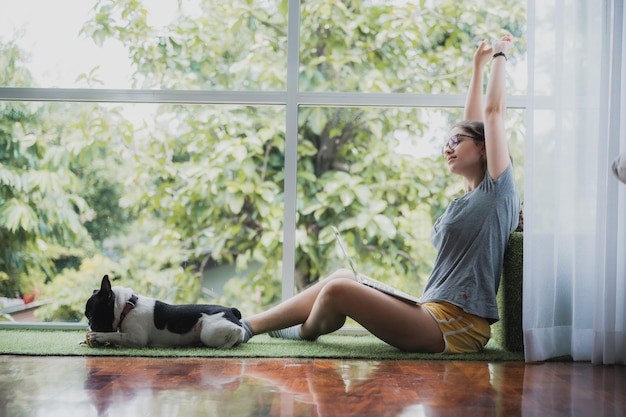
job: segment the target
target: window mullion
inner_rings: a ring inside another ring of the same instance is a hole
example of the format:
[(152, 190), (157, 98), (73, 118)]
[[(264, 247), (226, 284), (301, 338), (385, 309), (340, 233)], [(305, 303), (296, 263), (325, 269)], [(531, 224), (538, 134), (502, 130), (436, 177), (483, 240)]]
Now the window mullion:
[(288, 7), (288, 39), (287, 72), (286, 132), (285, 154), (284, 205), (282, 284), (282, 301), (291, 298), (295, 293), (295, 257), (297, 178), (297, 163), (298, 153), (297, 149), (298, 131), (298, 90), (300, 35), (300, 0), (289, 0)]

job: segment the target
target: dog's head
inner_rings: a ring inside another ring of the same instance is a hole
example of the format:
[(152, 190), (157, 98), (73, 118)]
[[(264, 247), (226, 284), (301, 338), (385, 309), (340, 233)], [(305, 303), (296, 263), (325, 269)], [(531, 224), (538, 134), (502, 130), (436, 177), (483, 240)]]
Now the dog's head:
[(101, 332), (114, 332), (113, 324), (114, 320), (114, 314), (115, 296), (112, 290), (108, 275), (104, 275), (102, 280), (100, 290), (93, 290), (93, 294), (87, 301), (85, 309), (85, 315), (89, 322), (89, 326), (92, 331)]

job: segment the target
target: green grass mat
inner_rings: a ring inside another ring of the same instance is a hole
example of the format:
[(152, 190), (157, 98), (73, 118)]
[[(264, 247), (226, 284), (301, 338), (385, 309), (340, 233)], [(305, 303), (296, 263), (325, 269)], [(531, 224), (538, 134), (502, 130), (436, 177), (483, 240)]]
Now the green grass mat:
[(232, 349), (223, 350), (206, 348), (149, 348), (137, 349), (108, 347), (104, 348), (90, 348), (79, 344), (86, 336), (86, 331), (37, 330), (0, 330), (0, 354), (44, 356), (132, 356), (155, 357), (224, 357), (307, 358), (330, 358), (383, 360), (390, 359), (417, 359), (440, 360), (447, 359), (481, 361), (524, 361), (523, 353), (509, 352), (499, 347), (492, 339), (483, 353), (446, 355), (404, 353), (390, 346), (370, 335), (364, 336), (326, 335), (315, 342), (295, 341), (271, 338), (265, 335), (256, 336), (247, 343)]

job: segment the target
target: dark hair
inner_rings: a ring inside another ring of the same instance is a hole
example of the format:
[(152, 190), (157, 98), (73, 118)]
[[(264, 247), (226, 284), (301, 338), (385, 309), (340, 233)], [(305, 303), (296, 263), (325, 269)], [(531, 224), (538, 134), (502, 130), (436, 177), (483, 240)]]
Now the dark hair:
[(452, 128), (459, 128), (464, 130), (467, 134), (472, 136), (476, 140), (485, 142), (484, 124), (482, 121), (468, 120), (464, 120), (453, 125)]
[[(464, 130), (467, 134), (472, 136), (474, 140), (481, 142), (485, 141), (484, 127), (484, 123), (481, 121), (467, 120), (463, 120), (465, 121), (458, 122), (453, 125), (452, 128), (459, 128)], [(510, 159), (512, 164), (514, 163), (513, 157), (509, 154)], [(486, 164), (485, 167), (486, 170)]]
[[(463, 120), (465, 121), (458, 122), (453, 125), (452, 128), (459, 128), (472, 137), (474, 141), (485, 143), (484, 123), (482, 121), (470, 120)], [(485, 156), (482, 160), (482, 166), (483, 172), (487, 172), (487, 160)]]

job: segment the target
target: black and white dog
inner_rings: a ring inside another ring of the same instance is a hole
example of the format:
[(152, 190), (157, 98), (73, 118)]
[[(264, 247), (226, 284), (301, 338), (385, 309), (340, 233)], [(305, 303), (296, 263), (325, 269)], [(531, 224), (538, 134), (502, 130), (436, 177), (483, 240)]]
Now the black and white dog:
[(242, 315), (238, 309), (215, 305), (171, 305), (152, 298), (137, 295), (131, 289), (117, 286), (112, 288), (107, 274), (102, 279), (100, 290), (96, 290), (86, 303), (85, 314), (89, 321), (90, 331), (87, 336), (88, 345), (108, 344), (126, 347), (146, 347), (151, 346), (172, 347), (205, 345), (214, 348), (229, 348), (239, 345), (243, 339), (243, 330), (240, 320)]

